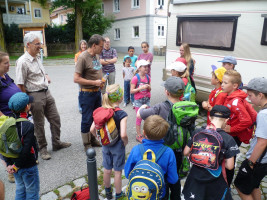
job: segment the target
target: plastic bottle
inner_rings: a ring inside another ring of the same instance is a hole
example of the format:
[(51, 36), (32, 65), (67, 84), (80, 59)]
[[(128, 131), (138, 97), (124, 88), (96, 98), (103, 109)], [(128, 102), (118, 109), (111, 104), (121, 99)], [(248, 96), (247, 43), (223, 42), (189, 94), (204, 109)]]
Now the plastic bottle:
[(102, 81), (103, 83), (106, 82), (107, 79), (109, 75), (109, 73), (108, 73), (102, 77)]

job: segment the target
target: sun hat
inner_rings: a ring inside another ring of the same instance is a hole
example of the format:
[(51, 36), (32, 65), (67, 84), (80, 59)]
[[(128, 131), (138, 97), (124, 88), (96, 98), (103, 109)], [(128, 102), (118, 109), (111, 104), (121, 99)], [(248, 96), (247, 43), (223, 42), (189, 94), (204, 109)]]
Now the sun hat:
[(142, 66), (146, 66), (150, 64), (148, 61), (144, 60), (139, 60), (137, 63), (137, 69), (141, 67)]

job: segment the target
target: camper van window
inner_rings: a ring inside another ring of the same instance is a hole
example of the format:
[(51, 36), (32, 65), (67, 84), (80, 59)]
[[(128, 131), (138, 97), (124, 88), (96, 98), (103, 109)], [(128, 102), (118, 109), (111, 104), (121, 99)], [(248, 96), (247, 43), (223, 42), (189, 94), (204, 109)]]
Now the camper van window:
[(262, 37), (261, 42), (262, 45), (267, 45), (267, 19), (265, 16), (263, 27)]
[(179, 46), (183, 43), (187, 43), (193, 47), (206, 48), (213, 49), (226, 50), (233, 51), (235, 43), (236, 31), (238, 16), (227, 16), (223, 17), (211, 16), (204, 17), (200, 16), (187, 17), (177, 16), (178, 20), (177, 21), (177, 30), (176, 45)]

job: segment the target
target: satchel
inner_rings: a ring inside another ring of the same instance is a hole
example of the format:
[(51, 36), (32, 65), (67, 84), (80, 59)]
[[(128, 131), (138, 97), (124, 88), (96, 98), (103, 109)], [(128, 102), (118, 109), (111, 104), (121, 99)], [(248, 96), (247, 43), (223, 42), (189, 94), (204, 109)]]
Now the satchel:
[(71, 197), (71, 200), (90, 200), (90, 198), (89, 187), (83, 188), (83, 186), (81, 186), (81, 189), (73, 193)]

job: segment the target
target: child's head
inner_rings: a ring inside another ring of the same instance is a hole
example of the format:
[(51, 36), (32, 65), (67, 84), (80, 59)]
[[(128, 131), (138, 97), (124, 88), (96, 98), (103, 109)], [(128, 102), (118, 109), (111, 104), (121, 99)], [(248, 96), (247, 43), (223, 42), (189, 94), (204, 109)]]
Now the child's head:
[(169, 95), (174, 98), (178, 98), (182, 96), (184, 92), (185, 86), (185, 85), (181, 78), (179, 77), (171, 76), (173, 77), (169, 77), (163, 84), (164, 87), (167, 92), (166, 94)]
[(217, 85), (218, 83), (221, 84), (222, 82), (223, 77), (225, 72), (226, 72), (226, 69), (223, 67), (219, 67), (221, 68), (213, 68), (212, 75), (211, 84), (213, 85)]
[(138, 72), (144, 73), (148, 73), (148, 67), (150, 63), (148, 61), (144, 60), (141, 60), (137, 61), (137, 68)]
[(144, 53), (147, 53), (149, 49), (149, 45), (147, 41), (146, 43), (145, 41), (141, 43), (141, 47)]
[(229, 70), (225, 72), (223, 78), (222, 84), (222, 88), (223, 92), (229, 93), (228, 94), (228, 95), (232, 93), (233, 91), (237, 90), (242, 81), (241, 82), (241, 77), (240, 73), (234, 70)]
[(113, 108), (117, 105), (114, 105), (114, 103), (121, 103), (121, 102), (123, 99), (123, 92), (122, 88), (120, 88), (119, 84), (115, 84), (107, 86), (106, 91), (106, 92), (103, 96), (102, 103), (102, 107), (107, 108)]
[(185, 43), (182, 43), (180, 47), (180, 57), (184, 57), (184, 58), (188, 56), (192, 57), (191, 56), (190, 48), (189, 44)]
[(15, 93), (9, 100), (8, 105), (11, 110), (15, 113), (17, 113), (26, 112), (30, 110), (30, 106), (34, 99), (32, 96), (28, 96), (26, 93), (22, 92), (17, 92), (19, 93)]
[(184, 63), (180, 62), (174, 62), (167, 68), (172, 70), (171, 71), (172, 76), (181, 77), (181, 78), (188, 77), (189, 74), (187, 70), (187, 66)]
[[(161, 117), (158, 115), (150, 115), (144, 122), (144, 134), (148, 139), (153, 140), (160, 140), (164, 138), (169, 128), (169, 123)], [(159, 125), (160, 123), (160, 127)]]
[(133, 46), (129, 46), (128, 49), (128, 53), (131, 58), (134, 54), (135, 50)]
[(81, 40), (79, 44), (79, 50), (81, 51), (85, 51), (88, 47), (88, 45), (86, 41), (85, 40)]
[(130, 67), (131, 66), (131, 62), (132, 62), (130, 57), (126, 57), (125, 60), (125, 67)]
[(234, 66), (237, 65), (237, 62), (235, 58), (231, 56), (225, 56), (223, 60), (217, 62), (221, 62), (223, 63), (223, 67), (227, 70), (233, 69), (232, 70), (236, 67)]
[(243, 89), (247, 89), (247, 92), (248, 96), (252, 103), (256, 105), (257, 106), (262, 106), (262, 107), (266, 104), (267, 98), (267, 79), (263, 77), (256, 77), (258, 78), (253, 78), (253, 79), (249, 81), (248, 85), (243, 87)]
[(221, 105), (215, 105), (210, 112), (210, 117), (211, 123), (214, 123), (214, 121), (220, 121), (222, 125), (226, 124), (227, 121), (231, 114), (231, 113), (230, 109), (225, 106)]
[(1, 76), (8, 72), (9, 70), (9, 65), (10, 67), (9, 61), (9, 57), (7, 53), (3, 52), (0, 51), (0, 74)]

